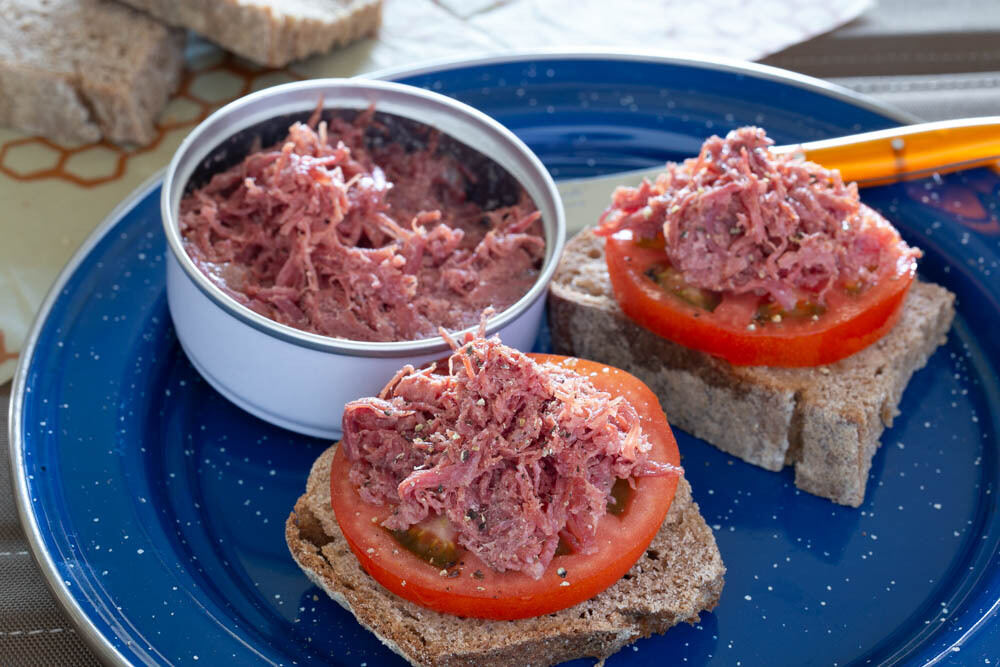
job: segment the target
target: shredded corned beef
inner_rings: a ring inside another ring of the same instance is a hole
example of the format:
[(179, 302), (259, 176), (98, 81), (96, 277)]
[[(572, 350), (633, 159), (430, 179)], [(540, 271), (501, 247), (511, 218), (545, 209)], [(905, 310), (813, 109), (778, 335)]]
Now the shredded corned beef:
[(549, 564), (562, 537), (574, 551), (592, 553), (597, 522), (605, 514), (615, 480), (669, 473), (678, 469), (648, 460), (649, 440), (640, 427), (637, 411), (625, 400), (597, 390), (589, 380), (561, 366), (538, 362), (481, 334), (468, 339), (448, 360), (448, 374), (406, 366), (377, 397), (349, 402), (344, 411), (342, 445), (351, 464), (350, 479), (366, 502), (394, 507), (383, 527), (400, 531), (437, 515), (446, 516), (458, 531), (457, 541), (498, 571), (517, 570), (538, 578)]
[(371, 109), (351, 122), (338, 118), (317, 124), (318, 114), (307, 124), (295, 123), (281, 144), (249, 155), (238, 165), (214, 176), (208, 184), (185, 197), (180, 204), (180, 227), (187, 251), (202, 271), (239, 302), (274, 320), (307, 331), (356, 340), (379, 341), (410, 340), (433, 336), (439, 326), (457, 330), (475, 323), (486, 306), (504, 309), (525, 294), (537, 278), (545, 245), (535, 207), (523, 189), (516, 204), (487, 210), (467, 197), (467, 189), (477, 178), (459, 160), (438, 150), (439, 134), (431, 131), (424, 146), (416, 148), (392, 142), (366, 141), (366, 130), (377, 122)]
[(920, 256), (920, 251), (907, 247), (884, 217), (860, 203), (856, 183), (844, 185), (839, 172), (788, 156), (772, 154), (767, 148), (773, 143), (760, 128), (746, 127), (732, 131), (723, 139), (715, 135), (705, 142), (698, 157), (677, 164), (671, 163), (653, 184), (647, 181), (637, 188), (619, 188), (602, 220), (604, 234), (627, 228), (648, 239), (663, 234), (667, 257), (689, 284), (712, 291), (768, 295), (789, 311), (801, 297), (814, 297), (822, 304), (825, 293), (837, 284), (870, 283), (887, 263)]

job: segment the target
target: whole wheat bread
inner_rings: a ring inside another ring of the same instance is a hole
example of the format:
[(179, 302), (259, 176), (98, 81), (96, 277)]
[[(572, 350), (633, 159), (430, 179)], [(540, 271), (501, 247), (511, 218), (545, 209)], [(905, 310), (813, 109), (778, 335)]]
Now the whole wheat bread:
[(913, 372), (925, 365), (932, 352), (944, 341), (954, 315), (954, 295), (942, 287), (917, 281), (910, 290), (900, 322), (882, 339), (862, 351), (829, 366), (809, 368), (736, 367), (721, 359), (672, 343), (633, 323), (621, 310), (613, 296), (604, 258), (604, 240), (585, 229), (569, 241), (550, 287), (549, 313), (554, 351), (602, 362), (624, 369), (642, 379), (658, 396), (672, 424), (750, 463), (775, 471), (794, 464), (796, 487), (845, 505), (858, 506), (863, 502), (869, 469), (882, 432), (898, 413), (899, 400)]
[(585, 656), (603, 658), (642, 637), (663, 632), (680, 621), (695, 622), (701, 611), (714, 609), (721, 592), (725, 570), (713, 534), (704, 521), (683, 477), (663, 525), (644, 555), (619, 582), (585, 603), (542, 617), (508, 621), (465, 619), (434, 612), (402, 599), (384, 589), (362, 570), (341, 532), (330, 506), (330, 464), (336, 447), (331, 447), (313, 465), (304, 495), (300, 497), (286, 523), (286, 539), (293, 558), (313, 582), (354, 615), (388, 647), (415, 665), (547, 665)]
[(121, 0), (134, 7), (143, 10), (167, 24), (189, 28), (226, 49), (262, 65), (279, 67), (314, 54), (327, 52), (335, 47), (346, 45), (374, 33), (381, 22), (382, 0), (212, 0)]
[(147, 144), (156, 137), (154, 121), (178, 85), (183, 61), (184, 32), (166, 27), (146, 15), (111, 0), (0, 0), (0, 124), (54, 139), (73, 142), (95, 142), (103, 138), (118, 143)]

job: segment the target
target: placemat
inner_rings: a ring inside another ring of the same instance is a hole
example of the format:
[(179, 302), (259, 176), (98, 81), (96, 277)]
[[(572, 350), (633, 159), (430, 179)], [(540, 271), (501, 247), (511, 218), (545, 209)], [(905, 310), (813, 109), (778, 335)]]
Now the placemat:
[(9, 382), (0, 386), (0, 492), (0, 664), (11, 666), (22, 665), (77, 665), (83, 667), (100, 664), (71, 625), (50, 594), (30, 553), (19, 523), (11, 491), (8, 432), (8, 406), (11, 386)]

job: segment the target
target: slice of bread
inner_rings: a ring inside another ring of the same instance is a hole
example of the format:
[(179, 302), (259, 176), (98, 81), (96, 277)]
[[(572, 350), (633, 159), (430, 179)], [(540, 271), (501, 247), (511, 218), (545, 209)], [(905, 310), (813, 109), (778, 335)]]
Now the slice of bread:
[(167, 27), (145, 15), (111, 0), (0, 0), (0, 113), (0, 124), (57, 140), (90, 143), (103, 138), (118, 143), (146, 144), (156, 139), (154, 121), (179, 83), (183, 61), (184, 33)]
[(143, 10), (167, 24), (189, 28), (226, 49), (262, 65), (277, 67), (354, 42), (375, 32), (381, 21), (382, 0), (212, 0), (121, 0), (134, 7)]
[(883, 430), (898, 413), (899, 400), (913, 372), (925, 365), (932, 352), (944, 341), (954, 315), (954, 295), (942, 287), (918, 281), (911, 287), (900, 322), (884, 337), (864, 350), (833, 364), (814, 368), (741, 367), (665, 340), (627, 319), (614, 298), (604, 258), (604, 240), (585, 229), (569, 241), (549, 289), (549, 316), (554, 352), (600, 361), (624, 369), (641, 379), (658, 395), (671, 424), (750, 463), (775, 471), (794, 464), (796, 487), (845, 505), (858, 506), (863, 502), (869, 469)]
[(644, 555), (620, 581), (591, 600), (546, 616), (512, 621), (492, 621), (454, 617), (429, 610), (389, 593), (362, 570), (341, 533), (330, 505), (330, 464), (336, 447), (331, 447), (313, 465), (304, 495), (300, 497), (286, 523), (286, 540), (293, 557), (311, 580), (351, 613), (388, 647), (415, 665), (458, 666), (548, 665), (584, 656), (603, 658), (642, 637), (663, 632), (680, 621), (696, 622), (701, 611), (714, 609), (721, 592), (725, 570), (713, 534), (700, 515), (686, 479), (682, 479), (664, 524)]

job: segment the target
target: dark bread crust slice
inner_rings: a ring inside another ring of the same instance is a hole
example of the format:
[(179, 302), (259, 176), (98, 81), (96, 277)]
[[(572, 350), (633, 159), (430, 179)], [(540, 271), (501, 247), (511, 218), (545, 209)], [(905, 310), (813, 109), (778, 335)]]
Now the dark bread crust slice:
[(944, 342), (954, 316), (954, 295), (940, 286), (916, 281), (910, 290), (899, 324), (880, 341), (839, 362), (818, 368), (740, 367), (664, 339), (633, 323), (623, 314), (613, 296), (604, 258), (604, 240), (585, 229), (569, 241), (549, 289), (549, 316), (554, 352), (603, 362), (633, 373), (657, 394), (672, 424), (750, 463), (775, 471), (794, 464), (796, 487), (845, 505), (858, 507), (863, 501), (869, 468), (883, 430), (891, 424), (903, 392), (913, 372), (924, 366), (935, 349)]
[(388, 647), (415, 665), (455, 666), (459, 665), (496, 666), (516, 664), (547, 665), (585, 656), (604, 658), (642, 637), (663, 632), (680, 621), (696, 622), (701, 611), (714, 609), (721, 592), (725, 570), (713, 534), (700, 515), (686, 479), (682, 479), (665, 522), (645, 554), (622, 580), (591, 600), (547, 616), (513, 621), (492, 621), (465, 619), (434, 612), (402, 599), (383, 588), (362, 570), (340, 531), (330, 505), (329, 469), (335, 447), (329, 448), (313, 465), (304, 495), (300, 497), (286, 523), (286, 539), (293, 558), (313, 582), (354, 615)]

